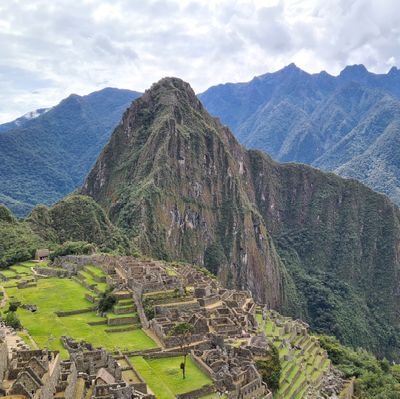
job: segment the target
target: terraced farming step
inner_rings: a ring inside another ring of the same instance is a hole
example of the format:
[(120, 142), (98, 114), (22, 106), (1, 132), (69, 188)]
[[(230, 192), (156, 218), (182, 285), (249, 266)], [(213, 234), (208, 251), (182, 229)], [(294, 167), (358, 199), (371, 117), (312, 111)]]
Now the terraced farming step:
[(130, 324), (139, 323), (139, 319), (137, 314), (136, 313), (132, 313), (124, 315), (119, 315), (113, 314), (109, 313), (111, 314), (107, 314), (107, 325), (110, 326), (120, 326)]
[(326, 372), (330, 367), (330, 362), (325, 352), (320, 346), (317, 338), (313, 336), (309, 336), (307, 332), (307, 328), (304, 323), (295, 321), (282, 317), (277, 313), (272, 311), (267, 313), (264, 320), (261, 312), (258, 312), (256, 316), (259, 326), (278, 350), (282, 366), (280, 382), (280, 388), (273, 399), (303, 399), (311, 387), (318, 387)]

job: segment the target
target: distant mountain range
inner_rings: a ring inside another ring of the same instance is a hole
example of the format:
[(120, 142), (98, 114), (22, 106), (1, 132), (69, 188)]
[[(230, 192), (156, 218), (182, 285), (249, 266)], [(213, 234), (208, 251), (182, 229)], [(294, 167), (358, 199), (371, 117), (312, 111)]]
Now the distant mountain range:
[[(278, 161), (305, 163), (326, 171), (332, 171), (340, 175), (358, 179), (378, 191), (386, 194), (399, 205), (400, 195), (400, 71), (393, 67), (388, 74), (372, 74), (362, 65), (347, 66), (336, 78), (325, 72), (310, 75), (292, 64), (279, 71), (256, 77), (248, 83), (222, 84), (211, 88), (198, 96), (211, 114), (219, 117), (223, 123), (229, 126), (240, 142), (250, 148), (264, 150)], [(140, 93), (132, 91), (108, 88), (82, 97), (73, 94), (51, 109), (41, 109), (27, 114), (12, 122), (0, 125), (0, 200), (19, 216), (26, 215), (37, 203), (52, 204), (80, 185), (102, 148), (108, 141), (123, 112)]]
[(275, 159), (282, 162), (296, 162), (305, 163), (327, 171), (332, 171), (340, 175), (358, 179), (376, 190), (386, 194), (396, 203), (400, 205), (400, 71), (394, 67), (386, 74), (372, 74), (362, 65), (347, 66), (336, 78), (325, 72), (310, 75), (292, 64), (279, 71), (256, 77), (248, 83), (224, 84), (212, 87), (199, 96), (210, 113), (220, 118), (222, 122), (230, 127), (240, 142), (250, 148), (262, 149), (267, 152)]
[(50, 110), (52, 108), (42, 108), (27, 113), (13, 121), (6, 123), (0, 125), (0, 133), (3, 132), (13, 129), (20, 128), (24, 127), (27, 124), (33, 119), (34, 119), (42, 115)]
[(79, 186), (94, 163), (101, 150), (107, 142), (112, 131), (119, 121), (123, 112), (140, 93), (133, 91), (108, 88), (85, 96), (71, 95), (49, 110), (43, 109), (26, 115), (12, 122), (0, 126), (0, 203), (4, 204), (19, 216), (26, 215), (37, 203), (52, 204)]

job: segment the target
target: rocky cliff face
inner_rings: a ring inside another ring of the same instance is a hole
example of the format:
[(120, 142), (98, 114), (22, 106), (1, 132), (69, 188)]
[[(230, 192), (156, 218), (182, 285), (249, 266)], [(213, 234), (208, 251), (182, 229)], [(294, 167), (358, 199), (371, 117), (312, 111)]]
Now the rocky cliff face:
[(251, 290), (258, 301), (303, 317), (317, 330), (334, 333), (348, 343), (367, 346), (384, 354), (395, 355), (395, 347), (400, 335), (398, 331), (400, 246), (400, 211), (386, 198), (351, 180), (347, 180), (301, 165), (279, 165), (263, 153), (246, 150), (238, 144), (228, 129), (207, 113), (187, 83), (175, 78), (165, 78), (153, 86), (127, 110), (85, 182), (82, 192), (91, 196), (105, 208), (111, 220), (126, 231), (143, 252), (165, 259), (182, 259), (207, 266), (218, 274), (224, 284)]
[(221, 249), (222, 263), (218, 272), (223, 282), (230, 285), (252, 290), (258, 300), (277, 306), (284, 302), (283, 278), (284, 272), (264, 223), (255, 205), (254, 190), (246, 151), (238, 144), (229, 131), (208, 115), (188, 84), (178, 79), (163, 79), (130, 106), (86, 181), (83, 190), (106, 208), (112, 220), (127, 230), (143, 251), (158, 257), (172, 259), (184, 259), (197, 264), (204, 264), (204, 256), (208, 249)]

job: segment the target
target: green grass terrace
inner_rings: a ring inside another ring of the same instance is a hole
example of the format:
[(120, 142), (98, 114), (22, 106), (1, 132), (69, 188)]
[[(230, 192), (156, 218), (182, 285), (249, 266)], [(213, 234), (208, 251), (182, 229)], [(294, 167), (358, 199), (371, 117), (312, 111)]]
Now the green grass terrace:
[[(106, 332), (108, 327), (106, 323), (107, 319), (96, 315), (95, 310), (89, 310), (83, 313), (63, 317), (57, 316), (56, 312), (67, 312), (93, 308), (94, 305), (85, 298), (85, 294), (91, 292), (75, 280), (66, 278), (38, 279), (36, 287), (32, 287), (20, 289), (14, 286), (7, 286), (10, 282), (6, 282), (5, 289), (10, 300), (16, 300), (24, 304), (34, 304), (39, 309), (34, 313), (19, 307), (17, 314), (22, 323), (39, 347), (47, 346), (51, 349), (59, 350), (64, 358), (67, 357), (67, 352), (62, 346), (60, 338), (64, 334), (78, 340), (85, 340), (95, 346), (103, 347), (111, 351), (116, 349), (130, 351), (150, 349), (158, 346), (140, 327), (130, 331)], [(93, 322), (104, 322), (104, 324), (96, 325), (87, 324)]]
[(176, 395), (186, 393), (208, 385), (212, 385), (213, 381), (196, 366), (188, 355), (186, 362), (186, 378), (182, 379), (182, 372), (179, 366), (183, 360), (183, 356), (154, 359), (145, 359), (140, 356), (136, 356), (129, 359), (137, 371), (146, 382), (155, 395), (157, 399), (174, 399)]

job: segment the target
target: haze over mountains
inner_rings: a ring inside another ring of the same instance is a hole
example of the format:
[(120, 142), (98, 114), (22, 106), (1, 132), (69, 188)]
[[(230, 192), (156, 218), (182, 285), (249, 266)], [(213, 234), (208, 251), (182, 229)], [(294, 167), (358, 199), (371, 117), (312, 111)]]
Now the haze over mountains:
[[(228, 125), (239, 140), (249, 148), (262, 149), (280, 162), (301, 162), (344, 176), (354, 177), (380, 192), (387, 193), (395, 203), (400, 204), (400, 78), (400, 71), (393, 67), (388, 74), (378, 75), (368, 72), (363, 65), (347, 66), (337, 78), (324, 72), (317, 74), (308, 74), (292, 64), (279, 71), (260, 76), (247, 83), (223, 84), (211, 88), (198, 96), (211, 114), (219, 117), (224, 124)], [(80, 185), (89, 169), (108, 140), (113, 129), (124, 111), (139, 93), (131, 91), (107, 88), (83, 97), (72, 95), (50, 110), (42, 109), (26, 115), (12, 122), (0, 125), (0, 155), (3, 161), (0, 165), (0, 201), (10, 207), (15, 214), (25, 216), (38, 202), (50, 205)]]
[(22, 117), (11, 123), (0, 125), (0, 201), (18, 215), (26, 215), (37, 203), (52, 204), (79, 186), (95, 161), (99, 153), (108, 140), (113, 129), (120, 119), (123, 112), (139, 94), (133, 91), (108, 88), (84, 96), (71, 95), (56, 106), (41, 115), (34, 118)]
[(211, 114), (217, 116), (232, 129), (239, 141), (250, 148), (262, 149), (280, 162), (300, 162), (312, 165), (318, 168), (358, 179), (376, 190), (388, 194), (398, 205), (400, 203), (400, 71), (394, 67), (386, 74), (372, 74), (362, 65), (347, 66), (336, 78), (324, 72), (317, 74), (308, 74), (292, 64), (277, 72), (264, 74), (247, 83), (223, 84), (210, 88), (199, 96)]

